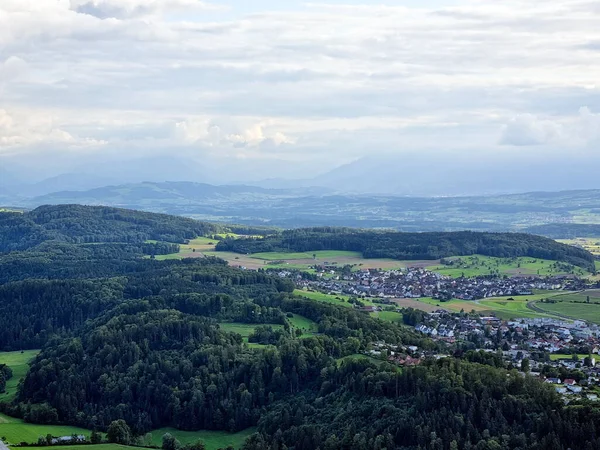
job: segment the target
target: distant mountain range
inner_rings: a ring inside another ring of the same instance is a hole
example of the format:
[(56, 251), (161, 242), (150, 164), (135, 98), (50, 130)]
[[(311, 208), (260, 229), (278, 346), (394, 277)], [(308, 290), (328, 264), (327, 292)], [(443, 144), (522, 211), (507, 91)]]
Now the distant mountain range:
[(76, 191), (63, 191), (32, 197), (0, 196), (4, 205), (32, 208), (45, 204), (79, 204), (112, 206), (187, 216), (205, 220), (256, 225), (268, 225), (288, 228), (308, 226), (339, 226), (389, 228), (407, 231), (450, 231), (467, 229), (486, 231), (526, 231), (531, 227), (554, 224), (551, 233), (556, 236), (564, 232), (565, 236), (573, 235), (573, 227), (567, 233), (567, 227), (575, 223), (600, 224), (600, 190), (587, 190), (470, 197), (411, 197), (391, 195), (373, 195), (339, 194), (327, 188), (303, 188), (269, 189), (255, 186), (237, 185), (218, 186), (202, 183), (180, 182), (142, 182)]

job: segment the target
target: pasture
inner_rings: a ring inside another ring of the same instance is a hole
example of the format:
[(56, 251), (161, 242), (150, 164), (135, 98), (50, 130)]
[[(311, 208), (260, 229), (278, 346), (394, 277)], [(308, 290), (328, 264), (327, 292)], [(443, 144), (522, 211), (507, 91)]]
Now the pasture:
[(162, 428), (152, 431), (152, 444), (160, 447), (162, 444), (162, 436), (168, 432), (172, 435), (182, 444), (190, 444), (200, 440), (204, 442), (207, 450), (216, 450), (220, 448), (225, 448), (230, 445), (237, 449), (241, 448), (246, 438), (255, 432), (256, 428), (251, 428), (235, 433), (229, 433), (221, 431), (183, 431), (171, 428)]
[(293, 328), (297, 328), (303, 331), (303, 333), (318, 333), (318, 327), (317, 323), (303, 316), (297, 314), (293, 314), (292, 317), (287, 319), (290, 324)]
[(9, 402), (13, 400), (16, 395), (17, 389), (20, 379), (25, 377), (29, 369), (29, 363), (39, 352), (39, 350), (27, 350), (22, 352), (18, 351), (14, 352), (0, 352), (0, 364), (7, 364), (13, 371), (13, 376), (6, 384), (6, 391), (4, 394), (0, 394), (0, 402)]
[(589, 290), (578, 292), (565, 293), (551, 297), (552, 302), (547, 302), (539, 301), (535, 303), (536, 307), (544, 311), (570, 319), (578, 319), (600, 324), (600, 290)]
[(581, 238), (569, 239), (557, 239), (558, 242), (577, 247), (582, 248), (586, 250), (595, 255), (600, 256), (600, 238), (588, 237), (579, 237)]
[[(54, 450), (130, 450), (139, 449), (139, 447), (127, 446), (116, 444), (107, 444), (92, 445), (79, 445), (57, 446), (50, 447)], [(37, 447), (31, 446), (27, 448), (30, 448), (36, 450), (48, 449), (48, 447)]]
[[(532, 309), (527, 306), (531, 302), (538, 302), (539, 300), (561, 298), (565, 293), (556, 291), (558, 292), (552, 292), (536, 293), (528, 296), (502, 297), (489, 298), (475, 301), (457, 300), (453, 300), (446, 302), (442, 302), (438, 300), (429, 298), (424, 298), (418, 299), (420, 303), (424, 303), (453, 312), (459, 312), (462, 310), (466, 312), (473, 311), (482, 315), (493, 314), (503, 319), (531, 318), (548, 317), (554, 317), (551, 312), (543, 313)], [(540, 307), (540, 303), (536, 303), (536, 306)]]
[(23, 442), (36, 444), (40, 436), (46, 436), (50, 434), (54, 437), (70, 436), (74, 434), (89, 437), (90, 431), (82, 428), (58, 425), (39, 425), (26, 423), (12, 419), (6, 423), (0, 423), (0, 437), (4, 437), (7, 444), (19, 444)]
[(250, 324), (238, 323), (220, 322), (219, 327), (223, 330), (228, 332), (240, 334), (246, 343), (248, 342), (248, 338), (254, 331), (258, 326), (263, 325), (271, 326), (274, 330), (283, 329), (283, 325), (275, 324)]
[[(345, 295), (328, 294), (312, 291), (294, 290), (294, 294), (301, 297), (316, 301), (335, 305), (349, 308), (353, 308), (352, 304), (348, 302), (349, 297)], [(394, 322), (402, 321), (402, 314), (395, 311), (378, 311), (369, 313), (372, 317), (387, 321)], [(360, 299), (358, 300), (366, 306), (379, 306), (384, 308), (389, 305), (378, 304), (366, 299)], [(394, 300), (392, 300), (391, 306), (395, 305)]]
[[(562, 354), (550, 354), (550, 358), (552, 361), (565, 360), (572, 360), (573, 356), (574, 355)], [(579, 354), (577, 355), (579, 360), (582, 361), (587, 357), (590, 356), (587, 354)]]
[(548, 260), (539, 259), (527, 257), (513, 258), (498, 258), (479, 255), (446, 258), (447, 261), (451, 261), (452, 265), (436, 265), (428, 269), (451, 277), (458, 278), (462, 276), (469, 277), (488, 275), (500, 275), (517, 276), (538, 275), (542, 276), (553, 275), (567, 275), (588, 276), (589, 272), (581, 268), (569, 264)]

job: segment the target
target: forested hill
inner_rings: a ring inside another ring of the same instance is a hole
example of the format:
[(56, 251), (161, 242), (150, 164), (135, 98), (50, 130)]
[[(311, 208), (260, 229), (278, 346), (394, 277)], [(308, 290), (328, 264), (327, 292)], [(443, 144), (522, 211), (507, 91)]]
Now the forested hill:
[(259, 235), (267, 232), (263, 228), (213, 224), (181, 217), (115, 208), (74, 205), (43, 206), (26, 213), (0, 212), (0, 283), (31, 278), (83, 278), (93, 276), (109, 276), (136, 271), (142, 262), (138, 261), (142, 256), (173, 253), (179, 250), (178, 244), (199, 236), (224, 232)]
[(365, 258), (390, 258), (400, 260), (433, 260), (446, 257), (478, 254), (497, 257), (525, 257), (541, 258), (566, 262), (595, 272), (594, 259), (592, 254), (584, 250), (556, 242), (548, 238), (528, 234), (512, 233), (447, 232), (408, 233), (340, 228), (308, 228), (306, 229), (289, 230), (263, 238), (229, 239), (221, 241), (217, 246), (217, 251), (230, 251), (238, 253), (283, 252), (306, 252), (324, 250), (342, 250), (362, 252)]
[(0, 252), (28, 249), (47, 241), (53, 241), (79, 244), (86, 243), (131, 243), (138, 244), (150, 240), (164, 241), (174, 243), (182, 243), (187, 239), (221, 231), (219, 226), (186, 218), (152, 213), (105, 207), (96, 207), (76, 205), (60, 205), (58, 206), (43, 206), (23, 214), (6, 212), (0, 213)]
[[(176, 241), (215, 230), (214, 226), (178, 218), (105, 208), (67, 206), (46, 207), (21, 215), (0, 215), (0, 351), (41, 348), (11, 403), (0, 402), (0, 411), (36, 424), (69, 424), (104, 431), (116, 423), (123, 431), (116, 443), (139, 444), (129, 437), (165, 427), (187, 430), (239, 431), (256, 426), (243, 450), (384, 450), (494, 450), (505, 449), (538, 450), (600, 449), (600, 407), (589, 401), (564, 405), (553, 387), (495, 361), (494, 356), (460, 349), (456, 357), (426, 358), (420, 367), (399, 367), (365, 356), (380, 341), (402, 349), (414, 345), (426, 353), (450, 355), (452, 350), (399, 323), (376, 318), (358, 310), (296, 297), (292, 281), (261, 271), (242, 271), (215, 257), (164, 261), (139, 257), (147, 239)], [(387, 244), (398, 258), (403, 247), (388, 233), (340, 230), (312, 230), (298, 242), (298, 251), (350, 243), (345, 247), (379, 257)], [(480, 251), (476, 233), (471, 247), (449, 239), (446, 250)], [(255, 246), (278, 242), (271, 249), (282, 248), (287, 233), (260, 241), (239, 241)], [(507, 237), (496, 242), (496, 250), (522, 246), (527, 251), (524, 241)], [(235, 330), (242, 328), (260, 336), (259, 343), (248, 344)], [(377, 244), (367, 248), (351, 248), (364, 240), (371, 235)], [(424, 242), (403, 242), (416, 256)], [(10, 374), (10, 368), (0, 368), (5, 380)], [(309, 322), (310, 330), (297, 325)]]

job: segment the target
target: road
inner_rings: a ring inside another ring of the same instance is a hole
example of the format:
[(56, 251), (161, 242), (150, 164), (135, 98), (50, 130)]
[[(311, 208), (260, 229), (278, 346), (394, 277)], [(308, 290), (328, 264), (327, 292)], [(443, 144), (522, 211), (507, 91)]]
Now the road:
[(9, 450), (9, 448), (3, 443), (4, 442), (0, 440), (0, 450)]

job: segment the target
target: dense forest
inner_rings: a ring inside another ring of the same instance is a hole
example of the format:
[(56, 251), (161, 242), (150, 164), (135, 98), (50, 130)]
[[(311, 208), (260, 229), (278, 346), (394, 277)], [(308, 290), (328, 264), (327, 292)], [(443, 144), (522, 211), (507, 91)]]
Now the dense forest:
[(585, 268), (591, 272), (595, 272), (594, 257), (587, 251), (559, 243), (547, 238), (527, 234), (509, 233), (449, 232), (408, 233), (324, 227), (292, 230), (288, 230), (262, 238), (226, 239), (218, 242), (217, 251), (230, 251), (243, 254), (265, 252), (301, 252), (325, 250), (341, 250), (362, 252), (364, 258), (389, 258), (401, 260), (433, 260), (453, 256), (461, 256), (477, 254), (496, 257), (531, 257), (562, 261)]
[[(379, 320), (357, 310), (295, 297), (293, 282), (268, 273), (238, 270), (217, 258), (163, 261), (147, 258), (141, 246), (151, 239), (189, 236), (177, 218), (128, 211), (67, 206), (50, 208), (53, 213), (3, 217), (7, 235), (0, 237), (4, 247), (0, 260), (0, 351), (41, 348), (12, 403), (0, 403), (0, 410), (33, 423), (65, 423), (110, 432), (125, 423), (136, 435), (165, 426), (188, 430), (239, 431), (255, 425), (258, 431), (246, 441), (245, 450), (302, 450), (399, 449), (422, 450), (488, 449), (555, 450), (600, 448), (600, 409), (586, 402), (565, 407), (551, 387), (504, 367), (491, 355), (473, 355), (426, 360), (421, 366), (401, 369), (387, 362), (355, 357), (377, 341), (438, 351), (444, 348), (402, 324)], [(509, 235), (494, 248), (545, 248), (532, 238)], [(311, 333), (298, 333), (289, 316), (300, 316), (317, 324)], [(255, 326), (247, 342), (228, 327), (231, 323)], [(477, 234), (465, 234), (453, 244), (466, 249), (468, 236), (473, 235), (475, 249), (486, 239)], [(1, 367), (0, 384), (10, 376), (10, 368)], [(372, 252), (383, 251), (383, 241), (377, 241)], [(79, 222), (89, 215), (96, 217), (85, 224)], [(325, 238), (318, 238), (313, 245), (325, 245)], [(115, 214), (128, 219), (113, 222)]]

